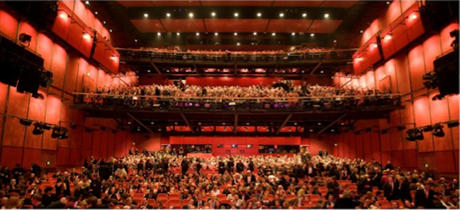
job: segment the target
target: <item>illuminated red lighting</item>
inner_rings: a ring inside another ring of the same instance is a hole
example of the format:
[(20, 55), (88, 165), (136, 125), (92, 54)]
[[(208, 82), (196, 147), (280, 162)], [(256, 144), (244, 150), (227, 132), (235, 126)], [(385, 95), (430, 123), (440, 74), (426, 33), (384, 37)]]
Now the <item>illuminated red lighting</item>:
[(91, 39), (91, 37), (89, 33), (84, 33), (83, 36), (84, 39), (89, 40)]
[(387, 34), (384, 38), (384, 40), (386, 40), (387, 41), (392, 39), (392, 35), (391, 34)]

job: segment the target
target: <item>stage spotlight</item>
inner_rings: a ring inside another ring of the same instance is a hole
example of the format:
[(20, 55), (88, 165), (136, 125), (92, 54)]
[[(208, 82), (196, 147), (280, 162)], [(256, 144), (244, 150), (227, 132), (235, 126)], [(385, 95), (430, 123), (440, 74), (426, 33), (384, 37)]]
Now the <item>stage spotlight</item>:
[(447, 122), (447, 124), (448, 128), (450, 128), (454, 127), (459, 126), (459, 121), (450, 121), (452, 122)]
[(429, 132), (433, 130), (433, 126), (429, 125), (427, 126), (426, 126), (422, 128), (424, 132)]
[[(54, 138), (58, 138), (60, 134), (60, 127), (56, 126), (54, 128), (53, 126), (51, 137)], [(87, 132), (92, 132), (90, 131), (92, 130), (88, 131), (89, 129), (84, 130)]]
[(399, 125), (398, 127), (397, 125), (397, 130), (400, 131), (404, 130), (407, 128), (403, 125)]
[(359, 131), (355, 131), (354, 134), (357, 135), (358, 135), (362, 133)]
[(417, 132), (413, 129), (410, 129), (406, 131), (407, 137), (406, 135), (406, 140), (411, 141), (415, 141), (416, 139), (415, 132)]
[(433, 135), (437, 137), (444, 137), (445, 135), (445, 134), (442, 128), (444, 127), (440, 124), (436, 124), (434, 127), (433, 131)]
[(388, 133), (388, 129), (384, 129), (380, 131), (382, 135), (383, 134), (387, 134)]
[(422, 140), (424, 139), (423, 130), (421, 128), (417, 128), (419, 129), (416, 129), (415, 138), (418, 140)]
[(44, 100), (44, 95), (40, 93), (33, 93), (32, 96), (34, 98), (36, 98), (40, 100)]
[(367, 133), (372, 131), (372, 128), (366, 128), (365, 131)]
[(29, 126), (32, 124), (32, 120), (25, 119), (21, 119), (19, 120), (22, 125)]
[(67, 128), (61, 128), (59, 136), (59, 139), (67, 139), (69, 137)]
[(77, 124), (75, 123), (70, 123), (70, 128), (72, 129), (76, 129), (77, 128)]
[(21, 43), (25, 43), (29, 44), (31, 40), (32, 37), (29, 35), (25, 33), (21, 33), (19, 36), (19, 41), (23, 42)]
[(34, 135), (38, 135), (43, 134), (44, 130), (43, 128), (43, 124), (38, 122), (33, 125), (35, 126), (33, 131), (32, 132)]

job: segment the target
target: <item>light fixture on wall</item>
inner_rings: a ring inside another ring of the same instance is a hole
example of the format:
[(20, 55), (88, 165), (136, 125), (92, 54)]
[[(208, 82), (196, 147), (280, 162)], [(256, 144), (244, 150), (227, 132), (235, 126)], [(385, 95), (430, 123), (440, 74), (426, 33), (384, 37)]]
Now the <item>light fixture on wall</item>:
[(439, 123), (435, 125), (433, 131), (433, 135), (437, 137), (444, 137), (445, 135), (444, 131), (443, 130), (443, 126)]
[(60, 134), (60, 127), (56, 126), (54, 128), (53, 126), (51, 137), (54, 138), (58, 138)]
[(90, 40), (92, 38), (90, 34), (88, 32), (84, 32), (83, 34), (83, 38), (87, 40)]
[(406, 131), (406, 140), (410, 141), (414, 141), (416, 140), (416, 136), (414, 135), (416, 135), (415, 131), (416, 133), (415, 129), (410, 129)]
[(422, 140), (424, 139), (423, 130), (420, 128), (416, 128), (415, 131), (415, 138), (418, 140)]
[(33, 121), (31, 120), (25, 119), (21, 119), (19, 120), (20, 124), (27, 126), (30, 126), (31, 125)]
[(392, 39), (392, 35), (393, 34), (389, 33), (387, 34), (382, 38), (386, 41), (388, 41)]
[(35, 135), (38, 135), (43, 134), (44, 130), (43, 128), (43, 124), (39, 122), (37, 122), (33, 125), (35, 126), (33, 131), (31, 132)]

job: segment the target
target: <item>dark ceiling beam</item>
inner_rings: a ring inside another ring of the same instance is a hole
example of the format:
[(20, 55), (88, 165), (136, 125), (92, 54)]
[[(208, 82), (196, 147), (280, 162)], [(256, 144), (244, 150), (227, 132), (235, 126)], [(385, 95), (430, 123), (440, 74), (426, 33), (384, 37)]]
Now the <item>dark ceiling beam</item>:
[(181, 116), (186, 123), (187, 125), (190, 129), (193, 135), (194, 133), (195, 135), (195, 131), (191, 125), (186, 117), (183, 113), (180, 113)]
[(282, 124), (278, 129), (276, 132), (276, 136), (281, 130), (287, 123), (293, 115), (292, 113), (290, 114), (289, 114)]
[(320, 66), (323, 62), (322, 60), (321, 60), (310, 73), (310, 75), (314, 74), (314, 73)]
[(237, 131), (238, 119), (238, 115), (237, 112), (234, 116), (234, 132), (236, 135)]
[(139, 120), (128, 112), (127, 111), (127, 115), (130, 117), (140, 125), (144, 128), (151, 133), (155, 133), (153, 131)]
[(338, 118), (332, 122), (327, 126), (317, 133), (319, 135), (328, 129), (336, 123), (343, 118), (347, 116), (347, 113), (346, 113), (342, 115)]
[(157, 67), (154, 62), (150, 61), (150, 63), (154, 68), (158, 74), (161, 74), (161, 72)]

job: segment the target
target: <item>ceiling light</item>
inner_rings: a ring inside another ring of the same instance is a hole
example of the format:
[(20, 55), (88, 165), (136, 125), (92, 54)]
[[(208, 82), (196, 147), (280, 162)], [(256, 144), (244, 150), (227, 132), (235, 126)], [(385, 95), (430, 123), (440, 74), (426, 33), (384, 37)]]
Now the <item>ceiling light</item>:
[(152, 72), (150, 71), (152, 70), (147, 70), (148, 73)]
[(240, 43), (238, 41), (237, 46), (240, 46)]
[(88, 5), (89, 5), (89, 1), (85, 1), (85, 4)]
[(88, 40), (91, 39), (91, 35), (89, 33), (85, 32), (84, 34), (83, 32), (83, 38)]
[(104, 26), (106, 23), (106, 21), (103, 21)]
[(363, 30), (360, 30), (361, 35), (363, 32)]
[(189, 13), (189, 17), (193, 18), (192, 17), (195, 15), (193, 13)]
[(234, 16), (237, 17), (240, 15), (238, 13), (234, 13)]
[(331, 132), (334, 132), (336, 130), (332, 129), (331, 128)]
[(136, 39), (133, 41), (138, 42), (138, 40)]
[(321, 122), (318, 122), (318, 125), (321, 125)]
[(329, 18), (329, 14), (327, 13), (325, 14), (324, 15), (325, 18)]
[(325, 73), (323, 72), (325, 71), (320, 71), (321, 74)]
[(214, 17), (216, 14), (215, 12), (212, 12), (211, 15), (212, 16)]
[(378, 44), (377, 43), (373, 43), (369, 46), (371, 46), (371, 48), (377, 48), (378, 46)]
[(197, 31), (196, 36), (199, 36), (199, 33)]
[(308, 130), (311, 132), (313, 132), (313, 129)]
[(151, 125), (154, 125), (154, 122), (152, 120)]
[(213, 34), (216, 36), (219, 34), (216, 32)]
[(261, 13), (257, 13), (257, 17), (261, 17), (262, 14)]
[(239, 34), (235, 32), (234, 35), (237, 36)]
[(167, 13), (166, 16), (169, 17), (170, 17), (170, 13)]
[(316, 35), (313, 33), (311, 33), (310, 36), (313, 37)]
[(112, 33), (114, 31), (111, 29), (109, 29), (109, 32)]
[(387, 41), (392, 39), (392, 35), (391, 34), (387, 34), (386, 36), (385, 34), (384, 40), (386, 40)]
[(389, 5), (390, 3), (390, 1), (387, 1), (386, 4)]
[(306, 17), (307, 15), (308, 14), (304, 13), (303, 12), (302, 17)]
[(410, 16), (412, 20), (413, 19), (416, 19), (417, 17), (418, 16), (414, 13)]
[(284, 13), (280, 13), (279, 15), (280, 17), (284, 17)]
[(338, 41), (336, 40), (332, 41), (335, 43)]
[(253, 35), (257, 35), (257, 32), (254, 32)]
[(144, 17), (148, 18), (146, 17), (148, 17), (150, 16), (146, 13), (145, 12)]
[(275, 36), (276, 34), (277, 33), (272, 33), (272, 36)]
[(95, 11), (95, 15), (98, 15), (98, 13), (99, 12)]
[(179, 36), (181, 34), (178, 32), (175, 34)]
[(156, 34), (159, 36), (161, 36), (161, 33), (159, 32)]
[(295, 36), (295, 32), (294, 32), (290, 35)]

